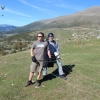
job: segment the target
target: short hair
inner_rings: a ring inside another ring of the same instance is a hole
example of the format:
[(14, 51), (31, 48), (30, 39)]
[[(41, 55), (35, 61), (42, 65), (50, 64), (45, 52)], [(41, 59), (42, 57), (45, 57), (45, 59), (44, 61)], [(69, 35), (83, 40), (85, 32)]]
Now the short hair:
[(37, 33), (40, 34), (44, 37), (44, 33), (42, 32)]

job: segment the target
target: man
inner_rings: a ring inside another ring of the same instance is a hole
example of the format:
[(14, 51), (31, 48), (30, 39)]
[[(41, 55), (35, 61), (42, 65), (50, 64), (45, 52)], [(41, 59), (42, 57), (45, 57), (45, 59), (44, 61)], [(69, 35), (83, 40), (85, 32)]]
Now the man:
[(36, 82), (36, 86), (40, 86), (40, 80), (39, 82), (41, 74), (41, 73), (44, 63), (45, 59), (46, 61), (47, 53), (49, 57), (51, 57), (50, 52), (49, 50), (47, 41), (44, 41), (44, 33), (40, 32), (39, 32), (37, 36), (37, 41), (34, 41), (31, 48), (30, 53), (32, 60), (32, 62), (30, 66), (30, 70), (29, 79), (25, 85), (25, 87), (31, 85), (32, 83), (32, 78), (36, 70), (38, 65), (39, 65), (37, 77)]
[(49, 61), (49, 62), (46, 62), (43, 68), (43, 75), (44, 77), (42, 78), (45, 78), (47, 74), (47, 69), (48, 63), (50, 63), (50, 61), (55, 62), (58, 67), (59, 77), (63, 79), (67, 79), (66, 78), (64, 75), (64, 74), (63, 70), (62, 65), (59, 59), (60, 58), (59, 53), (59, 49), (58, 44), (54, 39), (54, 34), (53, 33), (49, 33), (48, 36), (48, 41), (47, 39), (50, 51), (51, 57)]

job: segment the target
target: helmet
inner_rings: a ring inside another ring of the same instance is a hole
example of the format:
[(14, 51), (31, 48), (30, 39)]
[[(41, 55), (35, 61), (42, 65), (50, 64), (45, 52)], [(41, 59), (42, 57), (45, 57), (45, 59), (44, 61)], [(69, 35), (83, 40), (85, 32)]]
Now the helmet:
[(49, 33), (48, 36), (49, 37), (54, 37), (54, 34), (53, 33)]

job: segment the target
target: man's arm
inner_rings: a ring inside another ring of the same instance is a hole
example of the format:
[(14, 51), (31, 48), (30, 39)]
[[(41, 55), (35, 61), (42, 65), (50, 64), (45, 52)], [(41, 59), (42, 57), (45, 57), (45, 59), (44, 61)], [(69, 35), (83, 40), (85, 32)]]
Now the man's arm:
[(31, 58), (33, 62), (37, 62), (37, 61), (34, 54), (34, 49), (32, 48), (31, 47), (30, 52)]
[(34, 56), (34, 49), (32, 48), (31, 47), (30, 52), (31, 57)]
[(49, 49), (48, 52), (48, 57), (51, 58), (51, 54)]
[(49, 49), (48, 52), (48, 57), (51, 58), (51, 54)]
[(59, 53), (59, 47), (57, 41), (56, 44), (56, 51), (59, 55), (60, 51)]

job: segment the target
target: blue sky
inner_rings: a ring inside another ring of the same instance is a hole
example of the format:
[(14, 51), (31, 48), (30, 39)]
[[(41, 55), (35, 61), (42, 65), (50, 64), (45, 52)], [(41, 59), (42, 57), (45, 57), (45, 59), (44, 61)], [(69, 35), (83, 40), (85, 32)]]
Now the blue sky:
[[(69, 15), (77, 12), (80, 11), (87, 9), (93, 6), (100, 6), (100, 0), (0, 0), (0, 5), (4, 5), (5, 7), (5, 8), (3, 11), (0, 6), (0, 24), (5, 24), (17, 26), (23, 26), (31, 23), (37, 21), (47, 19), (53, 18), (65, 15)], [(2, 16), (3, 15), (5, 16)]]

